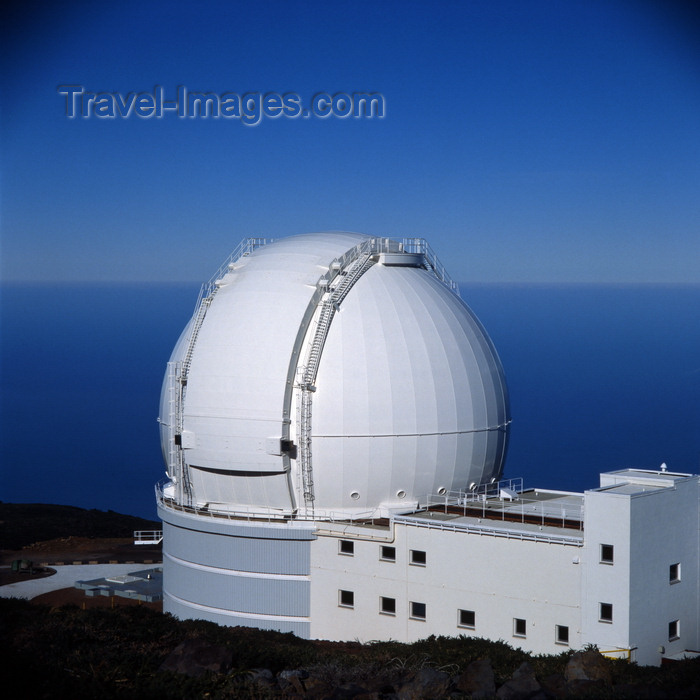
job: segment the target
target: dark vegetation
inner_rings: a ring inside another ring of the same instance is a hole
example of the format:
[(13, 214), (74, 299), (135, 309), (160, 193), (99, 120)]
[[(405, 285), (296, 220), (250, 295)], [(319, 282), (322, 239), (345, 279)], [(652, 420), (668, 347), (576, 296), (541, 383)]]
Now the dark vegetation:
[[(16, 599), (0, 599), (0, 673), (7, 687), (21, 688), (21, 695), (33, 698), (115, 699), (276, 698), (387, 700), (395, 699), (497, 697), (503, 700), (592, 697), (597, 698), (700, 698), (700, 660), (687, 660), (656, 668), (609, 660), (590, 650), (583, 654), (570, 651), (557, 656), (532, 656), (503, 643), (465, 637), (433, 637), (409, 645), (396, 642), (342, 643), (303, 640), (291, 635), (245, 628), (229, 628), (203, 621), (181, 621), (143, 606), (120, 606), (82, 609), (74, 605), (57, 607)], [(96, 537), (131, 536), (133, 529), (158, 529), (159, 524), (113, 513), (58, 506), (0, 504), (3, 547), (69, 536)], [(29, 522), (33, 512), (38, 522)]]
[[(604, 671), (598, 680), (566, 684), (566, 671), (572, 652), (556, 656), (531, 656), (501, 643), (472, 638), (432, 638), (412, 644), (381, 642), (367, 644), (308, 641), (286, 634), (242, 628), (227, 628), (203, 621), (177, 621), (173, 617), (142, 607), (82, 610), (74, 606), (54, 608), (15, 599), (0, 599), (0, 668), (6, 684), (13, 680), (20, 682), (29, 698), (264, 698), (269, 697), (358, 698), (470, 697), (459, 690), (461, 677), (474, 660), (488, 658), (499, 690), (526, 661), (542, 687), (534, 697), (696, 698), (700, 689), (700, 664), (695, 660), (673, 663), (661, 668), (639, 667), (620, 661), (600, 660)], [(176, 672), (161, 667), (185, 640), (196, 641), (199, 651), (220, 650), (228, 660), (211, 672), (195, 666)], [(533, 697), (532, 693), (518, 696), (499, 693), (499, 697)], [(443, 683), (431, 687), (428, 681)]]

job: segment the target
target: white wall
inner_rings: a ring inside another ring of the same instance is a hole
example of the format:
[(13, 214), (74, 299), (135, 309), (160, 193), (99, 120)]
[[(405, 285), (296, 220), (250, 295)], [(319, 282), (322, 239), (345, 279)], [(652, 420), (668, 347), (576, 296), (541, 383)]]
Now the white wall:
[[(338, 554), (338, 538), (321, 536), (311, 546), (311, 637), (344, 640), (394, 639), (400, 641), (412, 641), (432, 635), (468, 635), (504, 640), (513, 645), (538, 653), (559, 653), (568, 647), (555, 643), (555, 624), (569, 627), (569, 644), (573, 649), (581, 646), (579, 601), (581, 566), (573, 561), (581, 555), (578, 547), (501, 538), (397, 524), (395, 534), (396, 563), (380, 561), (380, 542), (355, 540), (354, 557)], [(458, 627), (458, 609), (472, 610), (476, 613), (475, 630)], [(396, 598), (396, 616), (379, 614), (379, 596)], [(410, 601), (426, 603), (426, 621), (409, 619)], [(354, 610), (337, 606), (339, 589), (354, 591)], [(411, 549), (426, 551), (426, 567), (409, 565)], [(526, 638), (513, 637), (513, 618), (526, 619)]]
[[(659, 647), (663, 647), (666, 655), (673, 655), (687, 649), (698, 649), (698, 534), (697, 519), (698, 485), (697, 480), (678, 481), (674, 489), (666, 489), (633, 497), (631, 501), (631, 542), (630, 639), (638, 645), (637, 660), (640, 664), (659, 664), (660, 658)], [(680, 620), (680, 638), (673, 641), (669, 641), (668, 626), (672, 620)], [(680, 563), (681, 581), (672, 584), (669, 579), (669, 567), (676, 563)]]
[[(630, 496), (622, 494), (615, 494), (597, 491), (586, 491), (585, 496), (585, 544), (582, 554), (582, 585), (581, 594), (582, 616), (582, 644), (596, 644), (602, 652), (616, 649), (626, 649), (630, 647), (629, 629), (630, 553)], [(613, 564), (600, 563), (600, 548), (602, 544), (613, 545)], [(600, 621), (600, 603), (610, 603), (613, 607), (613, 623)]]
[[(588, 491), (585, 495), (585, 544), (583, 552), (582, 611), (583, 643), (594, 643), (603, 651), (619, 648), (632, 649), (632, 659), (642, 665), (658, 665), (663, 657), (698, 648), (698, 551), (698, 478), (669, 478), (666, 483), (674, 484), (666, 488), (655, 488), (652, 483), (631, 484), (624, 493), (605, 491)], [(613, 604), (613, 624), (599, 621), (599, 605), (602, 601)], [(611, 564), (600, 563), (600, 544), (613, 544), (615, 561)], [(681, 582), (670, 584), (669, 567), (675, 563), (681, 564)], [(668, 624), (679, 619), (680, 638), (670, 642)]]

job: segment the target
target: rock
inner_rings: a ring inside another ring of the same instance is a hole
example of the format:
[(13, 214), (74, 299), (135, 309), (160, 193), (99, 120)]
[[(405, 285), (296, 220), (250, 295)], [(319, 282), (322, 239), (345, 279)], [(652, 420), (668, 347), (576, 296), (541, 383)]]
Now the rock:
[[(568, 682), (567, 687), (568, 695), (575, 697), (590, 697), (603, 696), (606, 688), (604, 681), (595, 681), (580, 679), (575, 679)], [(632, 696), (637, 700), (638, 696)]]
[(202, 639), (188, 639), (177, 646), (161, 665), (160, 670), (171, 671), (194, 677), (200, 676), (207, 672), (222, 673), (228, 672), (232, 665), (233, 656), (231, 651), (221, 646), (214, 645)]
[(279, 672), (278, 677), (279, 685), (282, 690), (287, 692), (291, 691), (302, 694), (306, 692), (304, 681), (309, 678), (309, 673), (304, 669), (296, 669), (292, 670), (284, 670)]
[(269, 669), (261, 668), (251, 669), (247, 674), (247, 677), (249, 681), (259, 686), (271, 688), (277, 685), (274, 675)]
[(543, 679), (541, 683), (543, 690), (550, 696), (554, 698), (565, 698), (569, 695), (569, 691), (566, 680), (563, 675), (556, 673), (558, 674), (553, 674)]
[(486, 698), (493, 697), (496, 693), (495, 677), (490, 659), (485, 658), (478, 659), (471, 663), (461, 675), (457, 682), (457, 689), (475, 699)]
[(609, 661), (596, 650), (577, 651), (573, 654), (567, 664), (565, 675), (567, 682), (578, 680), (591, 681), (602, 681), (606, 684), (610, 684), (612, 680), (612, 670)]
[(514, 673), (511, 679), (501, 686), (496, 693), (497, 697), (502, 700), (519, 700), (534, 699), (538, 697), (547, 697), (536, 678), (533, 670), (529, 663), (524, 662)]
[(433, 668), (428, 667), (422, 669), (415, 674), (414, 678), (403, 685), (397, 692), (397, 697), (401, 700), (419, 700), (445, 697), (449, 692), (451, 681), (450, 675), (446, 673)]

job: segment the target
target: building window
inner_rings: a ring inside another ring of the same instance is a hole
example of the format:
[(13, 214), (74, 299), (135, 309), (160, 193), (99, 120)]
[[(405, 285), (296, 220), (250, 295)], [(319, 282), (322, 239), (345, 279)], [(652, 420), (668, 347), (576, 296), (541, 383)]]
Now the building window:
[(339, 540), (339, 553), (344, 555), (353, 556), (354, 554), (354, 542), (346, 540)]
[(467, 610), (459, 609), (459, 619), (458, 626), (464, 628), (475, 629), (475, 612), (471, 610)]
[(339, 590), (339, 607), (354, 608), (354, 592), (346, 590)]
[(569, 630), (568, 626), (556, 625), (555, 632), (556, 635), (555, 640), (557, 644), (569, 645)]
[(681, 568), (680, 563), (676, 563), (669, 566), (669, 583), (675, 583), (680, 582), (681, 578)]
[(599, 621), (608, 623), (612, 623), (613, 619), (613, 605), (609, 603), (600, 603), (599, 608)]
[(513, 635), (517, 637), (526, 637), (526, 620), (524, 619), (514, 618), (513, 623)]
[(426, 620), (426, 603), (412, 602), (410, 604), (410, 618), (418, 620)]
[(396, 615), (396, 600), (393, 598), (385, 597), (381, 596), (380, 599), (380, 613), (387, 615)]
[(380, 548), (380, 560), (385, 561), (396, 562), (396, 551), (395, 547), (391, 546), (386, 546), (382, 545)]
[(410, 550), (410, 564), (417, 566), (426, 566), (427, 557), (425, 551), (417, 550)]
[(600, 544), (600, 563), (609, 564), (613, 564), (614, 560), (614, 549), (613, 545), (609, 544)]
[(668, 641), (674, 641), (680, 638), (679, 620), (675, 620), (669, 623), (668, 628)]

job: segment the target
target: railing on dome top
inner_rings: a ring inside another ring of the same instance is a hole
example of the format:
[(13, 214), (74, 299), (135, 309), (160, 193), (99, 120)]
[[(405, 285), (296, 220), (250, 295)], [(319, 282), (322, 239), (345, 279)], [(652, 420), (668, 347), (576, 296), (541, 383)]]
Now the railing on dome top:
[[(391, 244), (399, 244), (399, 252), (422, 254), (428, 267), (435, 275), (441, 281), (459, 297), (459, 288), (457, 283), (451, 278), (433, 250), (426, 240), (422, 238), (405, 238), (401, 239), (383, 238), (371, 238), (358, 244), (356, 254), (359, 255), (366, 252), (372, 253), (391, 252), (393, 248)], [(195, 307), (195, 313), (200, 307), (202, 300), (211, 296), (216, 289), (217, 283), (229, 271), (231, 266), (240, 258), (248, 256), (258, 248), (273, 243), (277, 238), (249, 237), (242, 240), (236, 248), (206, 283), (201, 286), (198, 298)]]
[(459, 289), (458, 285), (449, 275), (433, 250), (425, 239), (421, 238), (405, 238), (401, 240), (404, 252), (411, 253), (419, 253), (423, 255), (427, 264), (436, 276), (439, 279), (459, 297)]
[(230, 267), (238, 260), (249, 255), (258, 248), (262, 247), (275, 241), (273, 238), (249, 237), (242, 240), (236, 248), (221, 265), (208, 281), (201, 286), (200, 291), (195, 308), (195, 313), (200, 307), (202, 300), (211, 296), (213, 292), (217, 289), (217, 282), (221, 280), (226, 273), (230, 271)]

